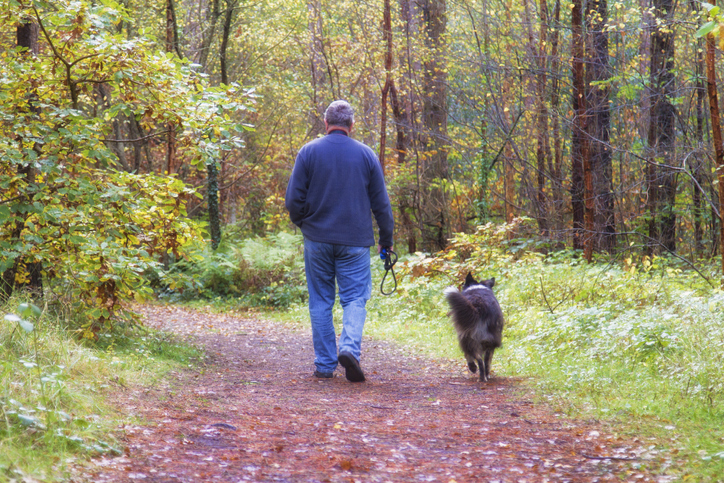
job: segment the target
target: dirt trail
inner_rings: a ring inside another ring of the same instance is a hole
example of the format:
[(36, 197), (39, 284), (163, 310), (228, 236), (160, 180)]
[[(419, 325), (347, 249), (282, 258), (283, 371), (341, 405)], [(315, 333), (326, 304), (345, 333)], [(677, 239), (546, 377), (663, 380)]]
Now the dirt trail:
[(656, 481), (655, 476), (633, 468), (651, 466), (650, 456), (636, 444), (609, 436), (592, 424), (562, 419), (521, 397), (515, 381), (496, 376), (486, 385), (467, 372), (462, 358), (454, 363), (410, 356), (392, 344), (365, 340), (362, 363), (368, 382), (351, 385), (340, 371), (331, 381), (313, 378), (311, 333), (261, 321), (194, 312), (172, 307), (143, 307), (148, 325), (173, 331), (205, 347), (212, 356), (202, 371), (179, 372), (157, 387), (117, 395), (115, 402), (125, 413), (138, 415), (145, 425), (124, 426), (122, 438), (128, 449), (124, 456), (100, 458), (78, 478), (91, 481), (200, 482), (280, 481), (285, 482), (539, 482)]

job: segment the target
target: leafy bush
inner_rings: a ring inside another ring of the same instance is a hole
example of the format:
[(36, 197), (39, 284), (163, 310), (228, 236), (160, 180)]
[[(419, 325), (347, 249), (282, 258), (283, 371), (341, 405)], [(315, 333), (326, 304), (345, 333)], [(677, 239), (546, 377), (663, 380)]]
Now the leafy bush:
[(155, 133), (175, 128), (178, 152), (190, 169), (203, 170), (226, 152), (243, 146), (242, 133), (249, 127), (239, 123), (252, 94), (235, 86), (214, 87), (187, 62), (159, 51), (146, 39), (127, 40), (116, 27), (124, 18), (125, 7), (112, 0), (100, 2), (62, 0), (53, 5), (40, 3), (29, 6), (14, 1), (5, 6), (1, 15), (9, 26), (33, 21), (40, 26), (40, 42), (48, 55), (29, 55), (25, 49), (3, 49), (0, 65), (0, 152), (4, 153), (0, 169), (0, 297), (6, 297), (42, 277), (53, 292), (53, 299), (80, 316), (68, 319), (85, 321), (78, 328), (86, 338), (96, 338), (124, 319), (123, 303), (148, 293), (143, 277), (170, 253), (177, 257), (186, 242), (199, 235), (185, 213), (185, 201), (193, 192), (175, 177), (138, 174), (139, 166), (129, 166), (113, 141), (112, 125), (134, 119), (143, 132)]
[(196, 298), (211, 299), (216, 297), (233, 298), (246, 305), (284, 307), (295, 301), (304, 301), (306, 297), (304, 270), (302, 236), (283, 232), (265, 237), (237, 240), (233, 231), (227, 234), (216, 252), (206, 245), (197, 245), (189, 258), (175, 264), (169, 272), (162, 276), (167, 285), (161, 295), (171, 299), (191, 300)]

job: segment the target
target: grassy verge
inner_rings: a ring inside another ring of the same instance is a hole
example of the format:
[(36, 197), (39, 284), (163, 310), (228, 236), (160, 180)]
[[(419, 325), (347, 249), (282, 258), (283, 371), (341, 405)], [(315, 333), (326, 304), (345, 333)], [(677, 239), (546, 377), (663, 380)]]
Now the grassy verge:
[[(176, 343), (163, 334), (149, 332), (126, 336), (103, 337), (96, 345), (84, 344), (61, 327), (62, 323), (44, 313), (27, 313), (20, 322), (14, 317), (0, 318), (0, 481), (63, 481), (69, 476), (68, 464), (99, 454), (120, 454), (122, 449), (112, 434), (118, 424), (133, 416), (118, 414), (105, 401), (110, 392), (125, 390), (129, 385), (148, 385), (172, 368), (188, 364), (200, 356), (196, 349)], [(0, 315), (21, 313), (20, 300), (12, 300), (0, 308)]]

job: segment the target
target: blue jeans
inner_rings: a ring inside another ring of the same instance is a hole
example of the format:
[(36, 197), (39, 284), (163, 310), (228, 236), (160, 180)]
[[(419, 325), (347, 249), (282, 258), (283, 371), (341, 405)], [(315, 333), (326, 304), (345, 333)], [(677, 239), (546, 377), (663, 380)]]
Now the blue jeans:
[(335, 279), (339, 287), (340, 302), (343, 309), (343, 327), (339, 341), (339, 351), (349, 351), (359, 362), (361, 353), (361, 343), (366, 314), (365, 306), (371, 295), (370, 247), (356, 247), (315, 242), (304, 238), (304, 253), (305, 267), (309, 297), (309, 307), (312, 329), (316, 368), (321, 372), (333, 372), (338, 365), (336, 337), (332, 310), (335, 300)]

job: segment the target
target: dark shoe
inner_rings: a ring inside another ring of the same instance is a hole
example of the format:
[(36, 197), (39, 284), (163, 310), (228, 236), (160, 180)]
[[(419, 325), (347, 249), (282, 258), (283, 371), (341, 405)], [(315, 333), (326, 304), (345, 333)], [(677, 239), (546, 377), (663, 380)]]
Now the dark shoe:
[(346, 378), (351, 382), (364, 382), (365, 378), (364, 374), (360, 366), (358, 361), (348, 352), (344, 351), (339, 353), (338, 362), (345, 368), (346, 374)]
[(322, 372), (318, 370), (315, 370), (314, 372), (314, 376), (318, 378), (332, 378), (334, 377), (334, 373), (332, 372)]

